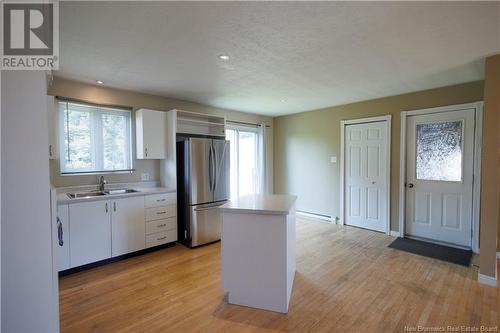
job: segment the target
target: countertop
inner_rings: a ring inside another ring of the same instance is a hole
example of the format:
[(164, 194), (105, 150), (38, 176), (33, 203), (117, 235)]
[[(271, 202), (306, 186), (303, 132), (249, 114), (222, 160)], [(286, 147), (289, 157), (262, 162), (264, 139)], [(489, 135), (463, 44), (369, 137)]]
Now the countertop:
[(68, 204), (80, 202), (87, 202), (103, 200), (109, 200), (129, 197), (176, 192), (176, 189), (164, 187), (152, 186), (148, 183), (134, 183), (132, 184), (111, 184), (106, 186), (106, 190), (110, 190), (120, 188), (130, 188), (138, 191), (138, 192), (118, 194), (113, 194), (94, 197), (86, 197), (73, 199), (68, 197), (67, 193), (89, 191), (96, 190), (96, 186), (89, 186), (68, 188), (57, 188), (57, 204)]
[(290, 195), (248, 195), (229, 202), (221, 206), (220, 209), (222, 212), (263, 214), (278, 215), (288, 215), (291, 211), (298, 196)]

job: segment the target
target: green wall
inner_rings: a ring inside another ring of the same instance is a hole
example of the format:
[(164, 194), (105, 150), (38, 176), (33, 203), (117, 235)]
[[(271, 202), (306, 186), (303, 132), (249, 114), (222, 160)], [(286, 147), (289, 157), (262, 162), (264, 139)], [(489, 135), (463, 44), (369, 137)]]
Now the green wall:
[[(340, 121), (344, 120), (392, 114), (391, 151), (391, 230), (398, 230), (399, 153), (400, 145), (400, 112), (410, 110), (481, 101), (483, 97), (483, 81), (477, 81), (458, 85), (389, 97), (279, 117), (274, 119), (274, 193), (298, 194), (297, 209), (303, 211), (335, 217), (339, 215), (339, 205), (340, 139)], [(333, 155), (337, 156), (337, 163), (331, 163), (329, 158)]]

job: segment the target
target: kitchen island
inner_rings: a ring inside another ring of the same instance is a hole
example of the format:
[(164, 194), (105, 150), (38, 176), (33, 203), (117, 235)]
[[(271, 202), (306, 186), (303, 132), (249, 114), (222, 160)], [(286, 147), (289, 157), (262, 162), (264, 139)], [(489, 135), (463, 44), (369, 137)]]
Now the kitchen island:
[(228, 303), (274, 311), (283, 313), (287, 313), (293, 284), (296, 265), (295, 256), (295, 206), (296, 196), (284, 195), (251, 195), (228, 202), (220, 208), (222, 219), (222, 234), (221, 257), (222, 285), (224, 292), (228, 293)]

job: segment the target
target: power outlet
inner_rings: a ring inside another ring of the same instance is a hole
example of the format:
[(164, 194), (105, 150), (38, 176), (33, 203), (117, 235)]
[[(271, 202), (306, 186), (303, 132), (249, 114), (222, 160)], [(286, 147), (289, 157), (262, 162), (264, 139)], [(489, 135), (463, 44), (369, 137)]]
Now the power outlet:
[(144, 181), (149, 181), (150, 179), (150, 174), (146, 172), (142, 172), (144, 173), (141, 173), (141, 180)]

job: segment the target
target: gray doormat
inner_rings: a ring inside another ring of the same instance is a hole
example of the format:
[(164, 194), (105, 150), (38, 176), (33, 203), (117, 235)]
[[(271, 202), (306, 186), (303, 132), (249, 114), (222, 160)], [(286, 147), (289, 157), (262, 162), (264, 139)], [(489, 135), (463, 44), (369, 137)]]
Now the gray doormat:
[(398, 238), (389, 245), (389, 247), (411, 253), (445, 261), (464, 266), (469, 267), (472, 256), (472, 251), (455, 248), (431, 243), (405, 238)]

